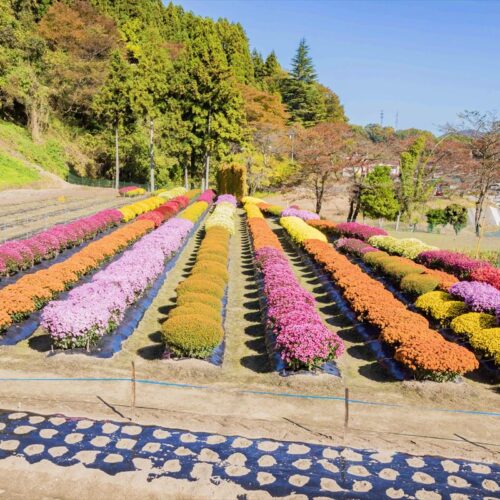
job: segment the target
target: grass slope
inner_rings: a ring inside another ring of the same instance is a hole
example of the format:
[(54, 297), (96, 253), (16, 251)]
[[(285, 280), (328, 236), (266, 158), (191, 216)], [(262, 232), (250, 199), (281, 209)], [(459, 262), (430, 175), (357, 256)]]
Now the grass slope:
[(21, 161), (8, 155), (2, 151), (0, 151), (0, 189), (15, 188), (41, 180), (38, 172), (26, 165)]
[(33, 142), (27, 130), (11, 123), (0, 120), (0, 149), (16, 151), (22, 155), (30, 162), (39, 165), (44, 169), (65, 179), (68, 173), (67, 156), (64, 148), (60, 142), (53, 138), (48, 138), (39, 144)]

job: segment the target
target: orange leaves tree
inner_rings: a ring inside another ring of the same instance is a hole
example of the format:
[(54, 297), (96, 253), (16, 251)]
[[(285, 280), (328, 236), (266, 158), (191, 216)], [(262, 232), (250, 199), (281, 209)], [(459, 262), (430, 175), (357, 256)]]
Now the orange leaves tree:
[(474, 223), (476, 235), (480, 236), (485, 203), (495, 184), (500, 183), (500, 121), (494, 112), (481, 113), (476, 111), (466, 111), (458, 115), (461, 121), (458, 125), (448, 125), (444, 128), (447, 133), (460, 139), (460, 148), (455, 148), (454, 161), (452, 165), (454, 173), (460, 176), (463, 190), (473, 195), (475, 199), (475, 210)]

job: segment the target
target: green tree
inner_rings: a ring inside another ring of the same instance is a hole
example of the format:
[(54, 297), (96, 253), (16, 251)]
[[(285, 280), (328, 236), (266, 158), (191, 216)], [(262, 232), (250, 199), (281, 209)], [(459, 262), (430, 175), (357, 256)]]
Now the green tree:
[(237, 81), (241, 83), (250, 84), (254, 82), (254, 72), (252, 56), (250, 52), (248, 39), (242, 26), (238, 23), (231, 23), (225, 19), (219, 19), (216, 24), (217, 31), (227, 62), (233, 73)]
[(309, 48), (305, 39), (301, 39), (297, 50), (292, 62), (291, 76), (294, 80), (308, 84), (314, 83), (317, 79), (317, 75), (315, 71), (312, 59), (309, 54)]
[(420, 135), (407, 150), (401, 153), (400, 158), (399, 190), (398, 195), (400, 206), (400, 211), (398, 215), (398, 223), (400, 217), (406, 218), (410, 223), (414, 230), (426, 203), (430, 197), (437, 181), (432, 178), (433, 170), (428, 167), (431, 155), (426, 149), (426, 135)]
[(440, 226), (445, 226), (447, 223), (447, 218), (444, 210), (439, 208), (434, 208), (436, 209), (431, 209), (426, 212), (426, 216), (428, 227), (428, 231), (432, 233), (434, 230)]
[(115, 188), (119, 189), (120, 175), (119, 146), (119, 137), (120, 131), (125, 127), (129, 127), (135, 122), (135, 115), (132, 108), (132, 98), (131, 94), (133, 85), (133, 72), (130, 66), (124, 59), (119, 51), (115, 51), (111, 56), (110, 69), (106, 80), (99, 93), (94, 97), (93, 108), (98, 118), (102, 119), (105, 123), (114, 129), (115, 141)]
[(240, 144), (244, 138), (244, 119), (243, 102), (238, 89), (234, 82), (220, 41), (211, 21), (203, 19), (198, 21), (197, 25), (193, 27), (192, 40), (187, 52), (182, 100), (183, 100), (183, 120), (189, 124), (188, 140), (190, 149), (190, 165), (192, 174), (200, 173), (204, 163), (205, 171), (205, 180), (208, 185), (211, 159), (222, 160), (229, 152), (232, 144)]
[(456, 236), (466, 226), (467, 222), (467, 208), (461, 205), (457, 204), (450, 204), (445, 208), (444, 213), (445, 218), (446, 222), (450, 224), (454, 229)]
[(255, 49), (252, 52), (252, 61), (254, 72), (254, 79), (256, 83), (261, 84), (263, 83), (264, 76), (266, 76), (265, 72), (265, 68), (264, 61), (261, 54)]
[(367, 174), (361, 194), (361, 207), (364, 214), (369, 217), (375, 219), (381, 219), (394, 220), (399, 210), (399, 204), (396, 195), (394, 182), (391, 176), (391, 167), (382, 165), (378, 165)]

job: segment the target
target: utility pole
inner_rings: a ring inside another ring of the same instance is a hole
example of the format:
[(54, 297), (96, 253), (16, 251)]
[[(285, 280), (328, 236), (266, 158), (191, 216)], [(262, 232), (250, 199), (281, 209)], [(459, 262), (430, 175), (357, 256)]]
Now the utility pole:
[(399, 122), (399, 114), (400, 113), (396, 112), (395, 121), (395, 128), (396, 132), (398, 130)]
[(149, 150), (150, 156), (150, 189), (152, 193), (155, 189), (155, 176), (154, 153), (154, 126), (153, 119), (150, 119), (150, 152)]
[(118, 128), (118, 124), (116, 124), (115, 129), (115, 187), (118, 191), (119, 187), (120, 170), (119, 161), (119, 147)]
[(381, 110), (380, 115), (380, 124), (383, 128), (384, 115), (384, 112), (385, 111)]

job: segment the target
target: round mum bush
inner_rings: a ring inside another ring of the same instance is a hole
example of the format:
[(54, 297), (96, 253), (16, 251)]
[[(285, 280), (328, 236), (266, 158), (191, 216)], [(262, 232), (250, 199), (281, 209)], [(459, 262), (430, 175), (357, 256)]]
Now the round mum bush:
[(213, 276), (220, 278), (227, 284), (229, 278), (229, 274), (226, 266), (215, 262), (209, 261), (199, 260), (195, 265), (192, 270), (192, 275), (194, 276), (199, 274), (203, 275), (210, 276), (209, 280)]
[(199, 251), (197, 258), (197, 262), (201, 262), (202, 261), (205, 263), (210, 263), (208, 262), (217, 263), (222, 265), (227, 268), (227, 255), (217, 253), (213, 253), (209, 251), (204, 251), (201, 255)]
[(368, 252), (362, 256), (363, 261), (376, 269), (381, 269), (384, 264), (391, 262), (392, 257), (385, 252), (379, 251), (377, 252)]
[(179, 295), (185, 293), (195, 292), (196, 293), (205, 293), (212, 296), (216, 297), (220, 300), (223, 298), (225, 290), (225, 283), (218, 283), (213, 280), (209, 280), (194, 276), (187, 279), (178, 285), (176, 290)]
[(246, 212), (247, 218), (259, 218), (263, 219), (264, 217), (259, 207), (256, 205), (252, 203), (247, 203), (243, 206)]
[(399, 261), (397, 257), (396, 259), (383, 262), (381, 265), (381, 270), (391, 278), (397, 281), (399, 281), (404, 277), (410, 274), (420, 273), (424, 272), (413, 264)]
[(200, 304), (208, 306), (213, 309), (220, 313), (222, 307), (222, 303), (220, 299), (212, 295), (206, 293), (190, 292), (186, 292), (178, 295), (177, 300), (177, 305), (179, 307), (188, 305), (191, 307), (196, 307)]
[(425, 274), (415, 273), (410, 273), (403, 277), (400, 283), (400, 286), (403, 291), (414, 297), (417, 297), (428, 292), (435, 290), (439, 284), (439, 280), (436, 278)]
[(212, 320), (220, 324), (222, 319), (221, 316), (221, 311), (217, 310), (210, 306), (205, 304), (199, 303), (195, 305), (192, 303), (187, 303), (189, 304), (179, 305), (171, 310), (169, 314), (169, 318), (181, 316), (185, 316), (195, 314), (200, 315), (204, 317)]
[(416, 307), (424, 311), (435, 319), (439, 321), (443, 324), (446, 324), (454, 318), (469, 311), (468, 307), (464, 302), (453, 300), (453, 297), (449, 293), (438, 291), (432, 291), (420, 296), (415, 303)]
[(162, 325), (162, 338), (172, 353), (177, 356), (184, 356), (204, 359), (208, 357), (214, 349), (223, 339), (224, 334), (222, 326), (217, 322), (213, 320), (197, 314), (171, 317)]

